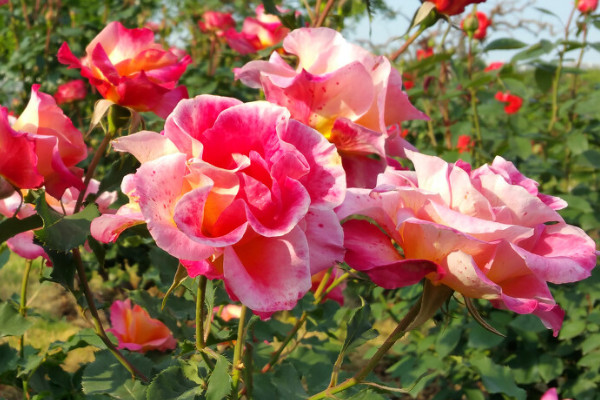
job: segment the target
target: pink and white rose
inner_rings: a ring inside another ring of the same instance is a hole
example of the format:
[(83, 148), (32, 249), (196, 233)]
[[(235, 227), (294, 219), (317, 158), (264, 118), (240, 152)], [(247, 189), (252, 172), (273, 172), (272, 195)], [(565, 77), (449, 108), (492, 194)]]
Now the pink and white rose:
[[(384, 56), (376, 56), (362, 48), (348, 42), (336, 31), (328, 28), (301, 28), (291, 32), (283, 41), (283, 47), (286, 52), (297, 56), (299, 62), (295, 68), (287, 64), (277, 52), (272, 53), (269, 61), (251, 61), (243, 67), (234, 71), (236, 78), (252, 88), (262, 88), (268, 101), (286, 107), (294, 118), (316, 129), (335, 145), (342, 154), (350, 182), (349, 186), (373, 186), (377, 175), (386, 167), (386, 155), (404, 156), (404, 148), (415, 149), (401, 137), (392, 137), (387, 134), (390, 125), (413, 119), (427, 119), (426, 115), (416, 109), (410, 102), (407, 94), (403, 91), (401, 75)], [(366, 158), (373, 153), (381, 158), (379, 162)]]
[(339, 155), (333, 146), (314, 130), (292, 119), (286, 109), (266, 102), (242, 103), (236, 99), (205, 95), (181, 102), (167, 119), (163, 134), (145, 131), (115, 140), (113, 144), (116, 150), (131, 152), (142, 164), (138, 171), (124, 180), (124, 189), (132, 201), (113, 216), (101, 216), (92, 222), (91, 231), (95, 238), (104, 242), (112, 241), (128, 226), (145, 222), (157, 245), (180, 260), (188, 269), (190, 276), (204, 275), (210, 278), (223, 278), (229, 294), (263, 316), (279, 310), (290, 309), (311, 288), (311, 275), (329, 267), (343, 258), (343, 234), (333, 208), (341, 204), (345, 194), (345, 178)]

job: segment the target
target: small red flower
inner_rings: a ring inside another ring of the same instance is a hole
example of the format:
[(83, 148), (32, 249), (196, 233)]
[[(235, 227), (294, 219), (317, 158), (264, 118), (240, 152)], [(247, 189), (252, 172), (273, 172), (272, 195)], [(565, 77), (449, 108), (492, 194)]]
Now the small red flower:
[(415, 78), (413, 74), (407, 73), (403, 73), (402, 75), (402, 79), (404, 86), (405, 90), (409, 90), (415, 86), (414, 80)]
[(232, 17), (231, 13), (220, 12), (216, 11), (206, 11), (202, 17), (202, 21), (198, 21), (198, 26), (203, 33), (215, 32), (217, 36), (221, 37), (227, 29), (234, 28), (236, 24), (234, 19)]
[[(491, 22), (488, 18), (486, 14), (478, 11), (476, 14), (477, 20), (477, 27), (473, 34), (474, 39), (483, 40), (486, 36), (487, 32), (487, 28), (490, 26)], [(470, 21), (473, 17), (471, 13), (461, 21), (461, 27), (466, 33), (470, 25)], [(466, 30), (465, 28), (465, 24), (467, 25)]]
[(438, 12), (448, 15), (456, 15), (464, 12), (466, 6), (471, 4), (480, 3), (484, 2), (486, 0), (433, 0), (434, 3)]
[(424, 49), (418, 49), (416, 54), (418, 62), (426, 58), (433, 56), (433, 49), (432, 47), (428, 47)]
[(502, 92), (500, 91), (496, 93), (495, 98), (499, 101), (507, 103), (504, 108), (505, 112), (508, 114), (512, 114), (518, 112), (522, 105), (523, 100), (520, 96), (513, 95), (508, 92)]
[(87, 90), (85, 86), (85, 82), (79, 79), (78, 80), (74, 80), (58, 86), (56, 93), (54, 94), (54, 98), (58, 105), (84, 99), (87, 94)]
[(504, 64), (503, 62), (492, 62), (483, 70), (486, 72), (488, 72), (501, 69)]
[(459, 153), (470, 152), (473, 146), (473, 141), (472, 141), (470, 136), (468, 135), (460, 135), (458, 138), (457, 146), (456, 147)]
[(589, 13), (595, 11), (598, 5), (598, 0), (577, 0), (576, 4), (579, 11), (584, 14)]

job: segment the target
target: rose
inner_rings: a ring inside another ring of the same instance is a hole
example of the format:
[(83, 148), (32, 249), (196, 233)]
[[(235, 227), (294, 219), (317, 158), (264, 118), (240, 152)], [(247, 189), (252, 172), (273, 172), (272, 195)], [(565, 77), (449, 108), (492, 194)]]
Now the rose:
[(215, 32), (218, 37), (223, 36), (225, 31), (231, 28), (235, 27), (235, 22), (230, 13), (221, 12), (215, 11), (206, 11), (202, 16), (202, 21), (198, 21), (199, 29), (204, 33)]
[(458, 138), (457, 146), (456, 147), (459, 153), (467, 152), (471, 151), (472, 147), (473, 147), (473, 143), (470, 136), (468, 135), (460, 135)]
[(505, 107), (504, 106), (504, 111), (508, 114), (512, 114), (518, 112), (522, 106), (523, 100), (521, 97), (511, 94), (508, 92), (504, 92), (498, 91), (495, 96), (496, 100), (507, 103)]
[(448, 15), (456, 15), (464, 12), (466, 6), (472, 4), (485, 2), (485, 0), (433, 0), (433, 1), (438, 12)]
[(96, 239), (105, 242), (114, 240), (125, 227), (145, 221), (158, 246), (182, 261), (191, 276), (204, 275), (212, 279), (222, 277), (230, 295), (263, 316), (282, 309), (291, 309), (311, 287), (311, 275), (329, 267), (343, 258), (342, 230), (332, 208), (340, 204), (345, 193), (344, 174), (337, 151), (319, 133), (291, 118), (284, 108), (265, 102), (242, 104), (238, 100), (213, 96), (199, 96), (194, 99), (181, 101), (167, 120), (163, 135), (145, 131), (113, 141), (114, 149), (131, 152), (142, 164), (135, 174), (124, 180), (123, 186), (131, 201), (127, 208), (113, 216), (102, 216), (92, 221), (91, 232)]
[(58, 86), (57, 90), (54, 96), (56, 103), (60, 105), (60, 104), (72, 102), (78, 100), (86, 99), (85, 98), (87, 94), (87, 90), (85, 86), (85, 82), (82, 80), (74, 80)]
[[(34, 143), (34, 151), (37, 159), (31, 157), (29, 152), (19, 152), (19, 156), (10, 155), (9, 160), (15, 161), (16, 167), (21, 166), (25, 169), (20, 173), (32, 175), (31, 166), (23, 166), (23, 164), (34, 163), (37, 174), (43, 178), (41, 182), (36, 178), (37, 185), (15, 185), (21, 188), (29, 188), (38, 187), (42, 182), (45, 187), (46, 192), (59, 199), (67, 188), (72, 187), (79, 189), (83, 188), (81, 177), (84, 171), (74, 166), (87, 157), (87, 149), (83, 140), (83, 135), (56, 104), (52, 96), (39, 91), (39, 85), (33, 85), (30, 101), (23, 112), (13, 124), (11, 129), (20, 133), (21, 137), (25, 136)], [(20, 157), (23, 153), (23, 159), (13, 160)], [(11, 152), (17, 150), (11, 148)]]
[(486, 72), (488, 72), (501, 69), (503, 67), (504, 63), (502, 62), (492, 62), (483, 70)]
[(598, 5), (598, 0), (577, 0), (576, 3), (577, 9), (582, 13), (586, 14), (595, 11)]
[[(559, 400), (558, 394), (556, 388), (550, 388), (544, 393), (540, 399), (541, 400)], [(571, 400), (569, 399), (563, 399), (566, 400)]]
[[(473, 30), (473, 38), (480, 40), (482, 40), (486, 37), (487, 29), (491, 23), (486, 14), (477, 10), (476, 15), (477, 25)], [(473, 19), (473, 15), (471, 13), (461, 21), (461, 27), (466, 33), (471, 30), (469, 25)]]
[[(563, 200), (539, 193), (536, 182), (524, 176), (509, 162), (497, 156), (492, 164), (472, 170), (469, 164), (460, 161), (450, 165), (439, 158), (411, 152), (407, 155), (415, 166), (415, 172), (389, 170), (379, 177), (379, 186), (375, 190), (349, 189), (346, 200), (338, 211), (338, 217), (345, 218), (357, 214), (369, 217), (377, 226), (364, 219), (351, 219), (344, 224), (346, 261), (351, 267), (366, 272), (375, 283), (388, 289), (413, 284), (425, 276), (436, 284), (444, 284), (468, 297), (489, 299), (495, 307), (509, 309), (519, 313), (534, 313), (557, 335), (565, 313), (556, 304), (548, 288), (547, 282), (558, 284), (577, 281), (588, 277), (596, 262), (595, 242), (580, 229), (567, 224), (556, 211), (567, 206)], [(395, 248), (392, 240), (403, 250), (403, 257)]]
[(110, 319), (112, 327), (106, 331), (113, 333), (118, 341), (118, 349), (124, 348), (132, 351), (143, 352), (151, 350), (157, 350), (162, 351), (171, 350), (176, 347), (176, 342), (172, 334), (166, 325), (157, 319), (151, 318), (147, 311), (135, 304), (132, 309), (131, 301), (128, 299), (124, 301), (117, 300), (110, 306)]
[[(288, 65), (278, 53), (274, 52), (268, 61), (253, 61), (234, 71), (237, 78), (250, 87), (262, 88), (268, 101), (286, 107), (294, 118), (316, 129), (337, 146), (342, 155), (350, 186), (369, 186), (375, 182), (376, 174), (385, 168), (385, 158), (388, 154), (402, 156), (404, 147), (413, 148), (400, 137), (388, 137), (387, 126), (411, 119), (428, 119), (425, 115), (412, 106), (402, 87), (402, 79), (400, 73), (392, 67), (388, 59), (382, 56), (376, 56), (365, 50), (348, 42), (337, 32), (328, 28), (302, 28), (293, 31), (284, 39), (283, 46), (286, 52), (297, 56), (298, 64), (295, 69)], [(365, 157), (372, 154), (379, 156), (379, 161)]]
[(426, 58), (430, 57), (434, 55), (434, 51), (432, 47), (427, 47), (423, 49), (417, 49), (416, 56), (418, 61), (420, 61)]
[(183, 86), (175, 87), (179, 79), (191, 61), (191, 57), (176, 49), (164, 50), (160, 44), (154, 42), (154, 33), (147, 28), (135, 29), (128, 29), (118, 22), (111, 22), (98, 34), (86, 48), (86, 56), (81, 60), (74, 56), (67, 43), (63, 43), (58, 53), (58, 61), (72, 68), (80, 68), (82, 74), (100, 93), (103, 97), (120, 105), (140, 111), (151, 111), (164, 118), (169, 114), (180, 100), (188, 97), (187, 89)]
[[(238, 32), (233, 28), (228, 29), (225, 33), (225, 37), (230, 47), (241, 54), (249, 54), (278, 44), (289, 33), (289, 29), (284, 26), (276, 15), (268, 14), (265, 13), (264, 7), (261, 3), (256, 9), (256, 18), (248, 17), (244, 20), (243, 24), (242, 31)], [(286, 10), (280, 9), (280, 13)]]
[(4, 107), (0, 107), (0, 198), (4, 198), (10, 195), (14, 191), (13, 187), (22, 188), (33, 188), (41, 186), (44, 178), (38, 171), (36, 167), (37, 162), (37, 158), (34, 141), (24, 132), (19, 132), (13, 129), (11, 120), (9, 118), (8, 110)]

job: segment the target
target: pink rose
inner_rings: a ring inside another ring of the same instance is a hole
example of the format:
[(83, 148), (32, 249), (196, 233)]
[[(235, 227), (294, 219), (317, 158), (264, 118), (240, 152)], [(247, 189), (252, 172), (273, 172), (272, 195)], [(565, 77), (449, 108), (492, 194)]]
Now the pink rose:
[[(550, 388), (544, 393), (540, 399), (541, 400), (559, 400), (558, 394), (556, 388)], [(571, 400), (569, 399), (563, 399), (566, 400)]]
[(151, 350), (156, 350), (163, 351), (175, 349), (176, 342), (172, 334), (166, 325), (157, 319), (151, 318), (147, 311), (135, 304), (132, 309), (131, 301), (128, 299), (124, 301), (117, 300), (110, 306), (110, 319), (112, 328), (107, 330), (115, 335), (118, 341), (118, 349), (124, 348), (132, 351), (143, 352)]
[(483, 70), (486, 72), (488, 72), (501, 69), (503, 67), (504, 63), (502, 62), (492, 62)]
[(222, 12), (214, 11), (206, 11), (202, 16), (202, 20), (198, 22), (200, 30), (204, 33), (215, 32), (217, 36), (223, 36), (225, 31), (231, 28), (235, 28), (235, 21), (232, 17), (231, 13)]
[[(82, 177), (83, 171), (75, 165), (87, 157), (87, 149), (81, 132), (75, 128), (71, 121), (56, 104), (53, 97), (39, 91), (39, 85), (33, 85), (30, 101), (20, 117), (13, 123), (12, 128), (34, 142), (34, 151), (37, 158), (35, 164), (38, 174), (42, 176), (46, 192), (59, 199), (67, 188), (72, 187), (79, 189), (83, 187)], [(30, 155), (23, 152), (23, 159), (29, 159)], [(17, 165), (23, 164), (22, 160), (17, 160)], [(23, 188), (27, 186), (15, 185)], [(27, 171), (26, 167), (23, 172)]]
[[(595, 242), (579, 228), (566, 224), (556, 210), (566, 207), (566, 201), (539, 193), (536, 182), (524, 176), (509, 162), (497, 156), (492, 164), (471, 171), (470, 165), (461, 161), (451, 165), (439, 158), (411, 152), (409, 156), (415, 167), (415, 172), (389, 170), (379, 176), (379, 185), (375, 190), (351, 189), (338, 212), (340, 219), (359, 213), (372, 218), (385, 232), (365, 220), (353, 219), (344, 224), (346, 261), (351, 267), (366, 272), (375, 283), (388, 289), (413, 284), (425, 276), (436, 284), (444, 284), (468, 297), (490, 300), (495, 307), (509, 309), (521, 314), (534, 313), (557, 335), (565, 313), (555, 302), (546, 282), (557, 284), (577, 281), (587, 278), (596, 263)], [(392, 240), (403, 249), (403, 257), (394, 247)]]
[[(277, 52), (272, 53), (269, 61), (253, 61), (235, 71), (236, 78), (251, 87), (262, 88), (268, 101), (288, 108), (294, 118), (316, 129), (337, 146), (343, 157), (345, 168), (350, 182), (349, 186), (374, 184), (378, 172), (382, 172), (385, 167), (385, 156), (390, 155), (404, 156), (403, 148), (414, 148), (400, 137), (391, 138), (387, 134), (387, 126), (411, 119), (428, 119), (425, 115), (413, 107), (402, 87), (402, 79), (400, 73), (392, 67), (388, 59), (382, 56), (376, 56), (363, 49), (348, 42), (337, 32), (328, 28), (303, 28), (292, 31), (284, 40), (283, 47), (286, 52), (298, 56), (297, 68), (290, 67)], [(366, 157), (373, 154), (380, 156), (379, 161)]]
[(457, 149), (459, 153), (467, 152), (471, 151), (471, 150), (473, 146), (473, 142), (470, 136), (468, 135), (459, 135), (458, 140), (456, 148)]
[(84, 100), (87, 94), (87, 90), (85, 86), (85, 82), (82, 80), (74, 80), (58, 86), (57, 90), (54, 96), (57, 104), (69, 103), (78, 100)]
[(314, 130), (290, 118), (289, 113), (284, 108), (265, 102), (243, 104), (235, 99), (204, 95), (180, 102), (166, 121), (164, 135), (146, 131), (114, 140), (114, 149), (132, 153), (142, 164), (135, 174), (123, 180), (124, 191), (130, 195), (131, 203), (112, 216), (102, 216), (92, 221), (91, 232), (95, 238), (104, 242), (113, 241), (125, 227), (145, 221), (157, 245), (183, 262), (191, 276), (204, 275), (210, 278), (223, 278), (229, 294), (263, 316), (278, 310), (291, 309), (311, 287), (311, 275), (331, 266), (343, 257), (342, 232), (333, 208), (341, 203), (345, 194), (344, 175), (339, 156), (333, 146)]
[[(256, 9), (256, 18), (248, 17), (244, 20), (242, 31), (238, 32), (232, 27), (227, 30), (224, 35), (230, 47), (234, 50), (241, 54), (249, 54), (278, 44), (290, 32), (288, 28), (284, 27), (279, 18), (275, 15), (265, 13), (264, 7), (261, 3)], [(286, 11), (281, 9), (281, 12)]]
[(191, 62), (191, 57), (176, 49), (164, 50), (160, 44), (154, 42), (154, 33), (149, 29), (128, 29), (118, 22), (111, 22), (98, 34), (86, 48), (86, 56), (81, 60), (74, 56), (67, 43), (63, 43), (58, 53), (58, 61), (72, 68), (79, 68), (83, 77), (87, 78), (103, 97), (120, 105), (140, 111), (151, 111), (164, 119), (181, 99), (188, 97), (187, 89), (183, 86), (176, 87), (177, 82)]
[(43, 184), (44, 178), (38, 171), (36, 167), (37, 163), (37, 156), (35, 152), (35, 141), (25, 132), (20, 132), (12, 128), (14, 121), (12, 117), (9, 118), (8, 110), (4, 107), (0, 107), (0, 185), (2, 189), (0, 195), (0, 199), (8, 196), (14, 191), (13, 187), (26, 189), (39, 187)]

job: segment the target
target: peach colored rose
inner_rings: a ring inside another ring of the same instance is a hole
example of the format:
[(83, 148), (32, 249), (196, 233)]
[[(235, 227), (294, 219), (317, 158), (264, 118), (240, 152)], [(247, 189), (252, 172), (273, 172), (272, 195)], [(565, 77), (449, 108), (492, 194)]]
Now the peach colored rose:
[(110, 306), (110, 319), (112, 328), (106, 330), (115, 335), (118, 341), (118, 349), (124, 348), (132, 351), (143, 352), (154, 350), (164, 351), (175, 349), (176, 342), (172, 334), (166, 325), (157, 319), (151, 318), (147, 311), (135, 304), (132, 309), (131, 301), (128, 299), (124, 301), (117, 300)]
[(164, 119), (181, 99), (188, 97), (187, 89), (183, 86), (176, 87), (177, 82), (191, 62), (191, 58), (180, 50), (174, 49), (165, 50), (162, 46), (154, 41), (154, 33), (149, 29), (128, 29), (118, 22), (111, 22), (98, 34), (86, 48), (86, 55), (81, 61), (72, 53), (67, 43), (63, 43), (58, 53), (58, 61), (72, 68), (79, 68), (83, 76), (98, 90), (103, 97), (116, 103), (140, 111), (151, 111)]
[[(388, 170), (379, 177), (379, 186), (372, 191), (361, 189), (349, 189), (345, 203), (337, 210), (340, 219), (356, 214), (368, 216), (379, 225), (374, 225), (363, 219), (352, 219), (344, 224), (346, 261), (353, 268), (366, 272), (376, 284), (386, 288), (393, 288), (413, 284), (426, 277), (436, 284), (444, 284), (468, 297), (490, 300), (495, 307), (509, 309), (521, 314), (534, 313), (557, 335), (565, 312), (555, 303), (547, 283), (561, 284), (585, 279), (596, 264), (595, 242), (579, 228), (566, 224), (556, 210), (566, 207), (566, 201), (539, 193), (536, 182), (524, 176), (509, 162), (497, 156), (492, 164), (472, 170), (469, 164), (460, 161), (450, 165), (440, 158), (408, 152), (416, 171)], [(392, 241), (402, 248), (403, 256), (396, 249)]]

